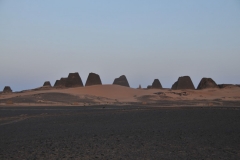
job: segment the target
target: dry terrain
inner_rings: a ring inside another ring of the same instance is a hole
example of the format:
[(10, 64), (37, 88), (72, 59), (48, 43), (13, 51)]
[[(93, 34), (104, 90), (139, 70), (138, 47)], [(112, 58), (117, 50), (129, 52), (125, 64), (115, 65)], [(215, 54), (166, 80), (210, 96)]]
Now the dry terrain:
[(43, 107), (0, 107), (0, 159), (102, 159), (240, 159), (240, 108), (236, 107), (187, 107), (187, 108), (136, 106), (118, 106), (105, 105), (101, 106), (97, 106), (77, 107), (73, 106), (63, 107)]
[(121, 86), (117, 85), (96, 85), (92, 86), (71, 88), (61, 88), (59, 89), (46, 87), (18, 92), (3, 94), (5, 93), (0, 93), (0, 105), (4, 106), (8, 105), (9, 106), (67, 106), (71, 105), (78, 106), (101, 105), (140, 105), (171, 106), (240, 106), (240, 87), (235, 86), (221, 89), (187, 90), (156, 89), (135, 89)]

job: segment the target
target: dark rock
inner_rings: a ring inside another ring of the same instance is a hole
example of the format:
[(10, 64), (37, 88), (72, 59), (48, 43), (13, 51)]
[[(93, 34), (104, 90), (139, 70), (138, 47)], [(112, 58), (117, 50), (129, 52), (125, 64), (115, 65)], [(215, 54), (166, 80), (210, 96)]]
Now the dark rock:
[(102, 85), (102, 83), (99, 75), (94, 73), (89, 73), (85, 86), (98, 85)]
[(56, 80), (54, 86), (54, 87), (58, 87), (60, 82), (60, 80)]
[(12, 93), (12, 90), (10, 86), (5, 86), (3, 90), (3, 93)]
[(45, 87), (52, 87), (50, 82), (49, 81), (45, 81), (43, 85)]
[(68, 78), (67, 78), (65, 86), (68, 87), (83, 87), (83, 85), (80, 75), (79, 77), (79, 73), (75, 72), (77, 73), (69, 73)]
[(127, 79), (125, 75), (124, 75), (120, 76), (120, 77), (115, 79), (113, 83), (115, 85), (119, 85), (123, 86), (130, 87)]
[(197, 88), (198, 89), (214, 88), (219, 88), (215, 81), (214, 81), (210, 78), (202, 78)]
[(227, 88), (240, 87), (240, 85), (228, 84), (218, 84), (218, 87), (222, 89), (223, 88)]
[(56, 80), (55, 85), (54, 83), (54, 87), (65, 87), (67, 80), (67, 78), (61, 78), (60, 80)]
[(182, 76), (184, 77), (179, 77), (177, 82), (174, 83), (172, 87), (172, 89), (195, 89), (195, 88), (190, 77), (188, 76)]
[(151, 89), (152, 87), (153, 86), (149, 85), (148, 84), (147, 89)]
[(155, 79), (152, 84), (152, 87), (150, 88), (162, 88), (162, 86), (159, 80), (157, 79)]
[(178, 81), (176, 81), (172, 86), (172, 88), (170, 88), (176, 90), (177, 89)]

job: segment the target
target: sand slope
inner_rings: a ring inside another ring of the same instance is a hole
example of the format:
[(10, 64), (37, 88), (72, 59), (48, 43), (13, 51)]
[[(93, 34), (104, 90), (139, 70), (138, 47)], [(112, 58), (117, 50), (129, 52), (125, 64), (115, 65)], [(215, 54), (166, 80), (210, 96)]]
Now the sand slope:
[(227, 88), (221, 89), (214, 89), (192, 90), (182, 90), (160, 89), (136, 89), (122, 86), (118, 85), (94, 85), (92, 86), (82, 87), (57, 89), (55, 88), (40, 88), (32, 90), (29, 90), (17, 93), (0, 94), (0, 103), (5, 104), (7, 100), (11, 100), (13, 104), (14, 103), (35, 103), (39, 102), (52, 103), (56, 102), (69, 103), (77, 102), (90, 103), (110, 103), (117, 102), (128, 103), (137, 102), (142, 103), (147, 102), (147, 103), (151, 102), (152, 103), (164, 101), (240, 101), (240, 87)]

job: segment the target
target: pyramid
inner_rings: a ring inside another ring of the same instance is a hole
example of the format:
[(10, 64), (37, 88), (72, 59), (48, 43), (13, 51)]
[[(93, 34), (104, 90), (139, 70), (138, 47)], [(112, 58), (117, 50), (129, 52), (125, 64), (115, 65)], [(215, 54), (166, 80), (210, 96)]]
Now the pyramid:
[(124, 75), (120, 76), (120, 77), (115, 79), (113, 83), (115, 85), (119, 85), (123, 86), (130, 87), (127, 79), (125, 75)]
[(218, 88), (220, 87), (216, 84), (215, 80), (214, 82), (211, 78), (202, 78), (197, 88), (198, 89), (214, 88)]
[(12, 93), (12, 90), (10, 86), (5, 86), (3, 90), (3, 93)]
[(195, 88), (191, 79), (189, 76), (182, 76), (184, 77), (179, 77), (177, 82), (176, 82), (172, 85), (172, 89), (176, 89), (174, 90), (179, 89), (195, 89)]
[(43, 87), (52, 87), (50, 82), (49, 81), (45, 81), (43, 85)]
[(170, 89), (176, 90), (177, 89), (178, 81), (176, 81), (172, 86), (172, 88)]
[(155, 79), (152, 84), (151, 88), (162, 88), (162, 86), (159, 80), (157, 79)]
[(67, 79), (68, 78), (61, 78), (60, 80), (56, 80), (55, 85), (54, 83), (54, 87), (65, 87)]
[(83, 85), (80, 75), (79, 77), (79, 73), (75, 72), (76, 73), (69, 73), (68, 77), (65, 84), (65, 87), (83, 87)]
[(102, 83), (99, 75), (95, 73), (89, 73), (85, 86), (98, 85), (102, 85)]

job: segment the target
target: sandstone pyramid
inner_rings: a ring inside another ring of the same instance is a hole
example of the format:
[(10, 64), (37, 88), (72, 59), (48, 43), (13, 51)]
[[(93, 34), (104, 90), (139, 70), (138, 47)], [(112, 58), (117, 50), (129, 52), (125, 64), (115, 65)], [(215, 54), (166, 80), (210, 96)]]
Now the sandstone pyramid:
[(127, 79), (125, 75), (124, 75), (120, 76), (120, 77), (115, 79), (113, 83), (115, 85), (119, 85), (123, 86), (130, 87)]
[(162, 88), (162, 86), (159, 80), (157, 79), (155, 79), (152, 84), (151, 88)]
[(83, 85), (80, 75), (79, 77), (79, 73), (75, 72), (76, 73), (69, 73), (68, 77), (65, 84), (66, 87), (83, 87)]
[(195, 88), (190, 77), (188, 76), (182, 76), (184, 77), (179, 77), (177, 82), (176, 82), (172, 85), (172, 89), (195, 89)]
[(3, 90), (3, 93), (12, 93), (12, 90), (10, 86), (5, 86)]
[(45, 81), (43, 85), (43, 87), (52, 87), (50, 82), (49, 81)]
[(176, 90), (177, 89), (178, 81), (176, 81), (172, 86), (172, 88), (170, 88)]
[(60, 80), (56, 80), (54, 84), (54, 87), (58, 87), (60, 82)]
[(56, 80), (55, 85), (54, 83), (54, 87), (65, 87), (67, 79), (68, 78), (61, 78), (60, 80)]
[(99, 75), (95, 73), (89, 73), (85, 86), (98, 85), (102, 85), (102, 83)]
[(197, 88), (198, 89), (214, 88), (219, 88), (219, 86), (214, 82), (216, 81), (214, 81), (210, 78), (202, 78)]

